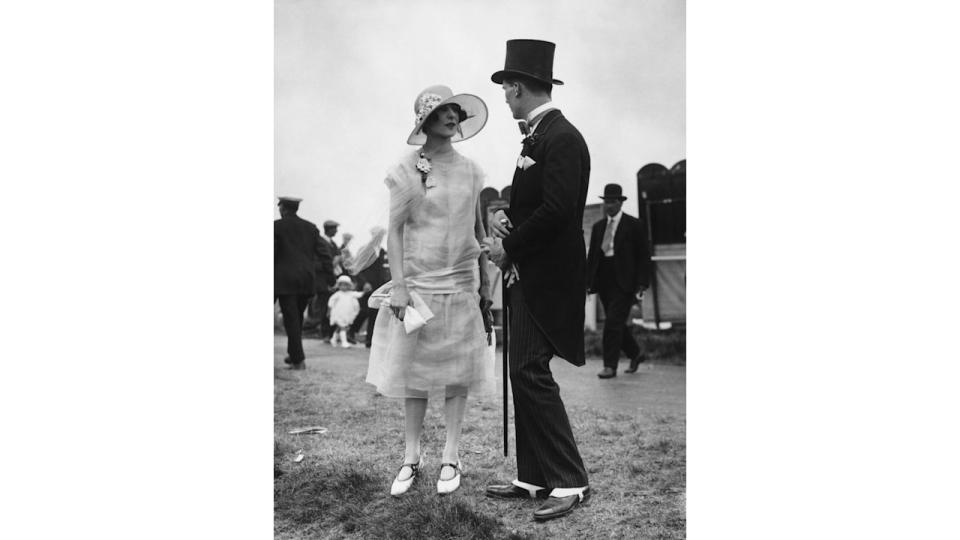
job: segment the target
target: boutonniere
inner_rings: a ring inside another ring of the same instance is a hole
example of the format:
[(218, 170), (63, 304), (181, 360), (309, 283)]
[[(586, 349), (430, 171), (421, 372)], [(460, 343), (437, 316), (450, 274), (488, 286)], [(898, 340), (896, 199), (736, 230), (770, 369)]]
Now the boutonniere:
[(430, 159), (426, 157), (424, 153), (420, 151), (418, 162), (417, 160), (416, 167), (421, 174), (421, 182), (426, 188), (436, 187), (436, 180), (433, 178), (428, 176), (432, 169), (432, 165)]
[(522, 143), (525, 147), (532, 148), (536, 145), (540, 137), (540, 133), (533, 133), (523, 138)]

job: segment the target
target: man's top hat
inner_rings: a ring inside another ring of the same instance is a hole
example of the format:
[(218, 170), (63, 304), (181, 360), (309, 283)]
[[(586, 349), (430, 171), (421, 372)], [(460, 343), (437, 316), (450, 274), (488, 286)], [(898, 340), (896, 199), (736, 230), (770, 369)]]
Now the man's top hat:
[(507, 40), (505, 64), (504, 69), (496, 72), (491, 76), (491, 80), (498, 84), (502, 84), (503, 80), (511, 75), (518, 75), (533, 78), (546, 84), (563, 85), (562, 81), (553, 79), (552, 69), (554, 56), (555, 44), (547, 41), (523, 39)]
[(622, 195), (622, 187), (618, 184), (613, 183), (605, 185), (603, 194), (600, 198), (605, 200), (608, 199), (617, 199), (623, 201), (627, 199), (626, 197)]

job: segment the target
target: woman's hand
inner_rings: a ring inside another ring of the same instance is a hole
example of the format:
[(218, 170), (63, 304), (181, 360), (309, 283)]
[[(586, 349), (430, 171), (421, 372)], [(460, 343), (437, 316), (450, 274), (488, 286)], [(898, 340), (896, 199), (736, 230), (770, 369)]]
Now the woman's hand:
[(403, 321), (406, 307), (408, 305), (412, 305), (412, 301), (405, 286), (394, 287), (391, 293), (390, 300), (390, 308), (394, 315), (398, 320)]
[(491, 299), (488, 285), (482, 284), (479, 290), (480, 301), (479, 304), (485, 332), (488, 334), (488, 345), (491, 343), (490, 338), (490, 333), (493, 332), (493, 317), (490, 309), (493, 303), (492, 299)]
[(490, 308), (493, 303), (492, 298), (490, 292), (490, 288), (488, 284), (481, 284), (479, 290), (480, 302), (481, 310), (485, 310)]

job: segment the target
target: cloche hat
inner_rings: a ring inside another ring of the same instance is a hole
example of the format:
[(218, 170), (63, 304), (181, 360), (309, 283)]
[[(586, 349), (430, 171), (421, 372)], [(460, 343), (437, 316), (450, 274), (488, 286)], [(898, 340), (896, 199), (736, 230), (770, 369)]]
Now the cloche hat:
[(451, 138), (451, 142), (457, 142), (465, 140), (477, 134), (485, 125), (488, 114), (486, 104), (478, 97), (471, 94), (460, 94), (454, 95), (449, 87), (441, 85), (433, 85), (420, 92), (415, 101), (414, 108), (415, 116), (415, 126), (408, 138), (407, 143), (411, 145), (423, 145), (426, 141), (426, 135), (421, 131), (424, 124), (432, 111), (447, 104), (454, 103), (460, 107), (461, 111), (458, 133)]

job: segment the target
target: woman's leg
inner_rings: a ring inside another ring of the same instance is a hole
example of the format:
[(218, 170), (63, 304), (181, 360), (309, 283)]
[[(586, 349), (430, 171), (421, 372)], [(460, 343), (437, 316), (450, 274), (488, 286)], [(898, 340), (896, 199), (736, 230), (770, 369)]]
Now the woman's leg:
[[(405, 410), (405, 448), (404, 463), (418, 463), (420, 458), (420, 441), (423, 429), (423, 423), (427, 407), (427, 399), (413, 398), (406, 398), (404, 402)], [(403, 467), (397, 479), (404, 480), (409, 478), (412, 473), (409, 467)]]
[[(442, 458), (442, 463), (457, 463), (459, 454), (459, 445), (462, 423), (465, 411), (466, 394), (446, 398), (445, 402), (446, 432), (447, 436)], [(443, 467), (440, 476), (441, 480), (447, 480), (453, 478), (457, 473), (450, 467)]]

